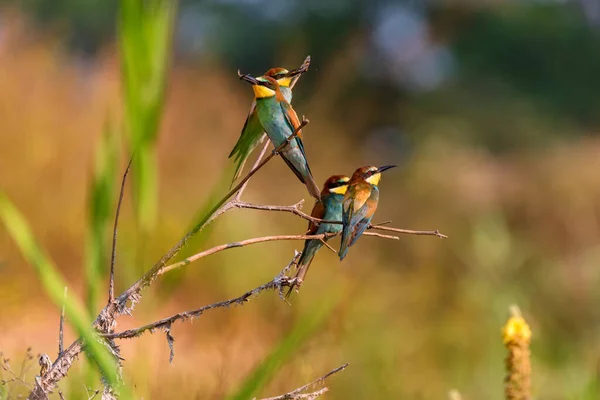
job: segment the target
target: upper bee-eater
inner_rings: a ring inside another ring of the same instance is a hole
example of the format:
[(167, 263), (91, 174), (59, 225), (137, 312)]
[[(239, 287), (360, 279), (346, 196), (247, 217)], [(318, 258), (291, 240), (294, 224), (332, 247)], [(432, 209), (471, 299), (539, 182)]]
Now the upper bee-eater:
[[(256, 100), (253, 100), (249, 113), (245, 122), (240, 136), (228, 158), (235, 156), (236, 168), (233, 178), (234, 181), (239, 178), (246, 160), (259, 143), (262, 142), (264, 130), (259, 120), (256, 110)], [(307, 72), (311, 59), (308, 55), (302, 65), (297, 69), (290, 71), (283, 68), (271, 68), (262, 76), (268, 76), (276, 79), (279, 84), (281, 92), (288, 103), (292, 102), (292, 90), (302, 73)]]
[(395, 165), (386, 165), (378, 168), (373, 166), (362, 167), (356, 170), (352, 176), (343, 200), (343, 211), (342, 220), (343, 224), (341, 244), (339, 255), (341, 261), (347, 254), (348, 250), (364, 232), (368, 227), (377, 208), (379, 197), (378, 185), (381, 178), (381, 173), (391, 168), (395, 167)]
[[(239, 77), (252, 84), (256, 102), (256, 111), (260, 122), (264, 130), (276, 148), (282, 146), (300, 125), (298, 117), (291, 105), (287, 102), (280, 89), (278, 82), (273, 77), (263, 76), (256, 78), (246, 74)], [(285, 145), (279, 153), (288, 166), (307, 187), (310, 194), (318, 200), (320, 199), (320, 191), (314, 180), (307, 161), (302, 140), (302, 134), (300, 130), (296, 136)]]
[[(327, 179), (321, 192), (321, 201), (315, 203), (311, 213), (312, 217), (327, 221), (342, 221), (342, 202), (347, 189), (350, 178), (342, 175), (334, 175)], [(323, 245), (323, 241), (330, 239), (326, 237), (322, 241), (318, 239), (309, 239), (305, 241), (304, 248), (301, 256), (298, 262), (298, 271), (296, 275), (296, 280), (286, 295), (290, 295), (294, 287), (298, 287), (302, 284), (311, 263), (316, 253)], [(343, 229), (341, 224), (328, 223), (324, 222), (320, 223), (311, 222), (309, 224), (308, 235), (318, 235), (326, 233), (338, 233)]]

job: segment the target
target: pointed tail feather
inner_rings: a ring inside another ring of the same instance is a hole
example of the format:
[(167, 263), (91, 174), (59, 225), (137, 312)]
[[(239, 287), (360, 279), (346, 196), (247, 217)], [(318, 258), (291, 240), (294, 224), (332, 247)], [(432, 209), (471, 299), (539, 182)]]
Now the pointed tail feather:
[(294, 289), (297, 290), (302, 284), (304, 280), (308, 270), (312, 262), (317, 251), (321, 248), (322, 244), (319, 240), (308, 240), (305, 245), (302, 255), (298, 263), (298, 271), (295, 277), (296, 280), (291, 286), (286, 294), (286, 298), (290, 298), (289, 297)]
[(351, 236), (351, 231), (350, 227), (345, 224), (344, 224), (341, 237), (341, 242), (340, 249), (338, 253), (341, 262), (344, 258), (345, 258), (348, 252), (350, 246)]
[(319, 201), (321, 200), (319, 187), (318, 186), (315, 181), (312, 175), (309, 170), (309, 175), (307, 180), (306, 183), (307, 188), (309, 192), (315, 199)]
[(281, 157), (302, 183), (306, 185), (308, 191), (311, 196), (320, 201), (320, 192), (319, 188), (314, 179), (307, 164), (305, 171), (307, 172), (305, 177), (302, 173), (296, 166), (286, 155), (282, 153)]

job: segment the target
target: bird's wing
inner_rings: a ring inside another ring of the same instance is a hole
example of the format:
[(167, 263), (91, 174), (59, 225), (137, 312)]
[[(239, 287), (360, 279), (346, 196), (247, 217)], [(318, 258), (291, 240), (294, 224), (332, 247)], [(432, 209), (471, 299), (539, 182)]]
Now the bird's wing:
[[(320, 219), (324, 219), (326, 211), (324, 204), (320, 201), (316, 201), (311, 213), (312, 217)], [(311, 235), (323, 233), (318, 229), (324, 224), (318, 224), (311, 221), (310, 220), (308, 234)]]
[(375, 211), (377, 206), (377, 202), (371, 198), (369, 198), (353, 217), (351, 222), (352, 229), (351, 238), (349, 246), (352, 246), (356, 241), (365, 231), (368, 227)]
[(233, 181), (239, 178), (244, 166), (245, 162), (256, 146), (264, 140), (264, 130), (259, 120), (256, 110), (256, 100), (254, 100), (241, 132), (241, 134), (237, 142), (231, 152), (229, 158), (235, 156), (236, 169), (233, 177)]
[[(279, 102), (282, 108), (283, 113), (286, 119), (292, 130), (292, 132), (296, 130), (299, 125), (300, 127), (300, 121), (297, 114), (293, 108), (290, 103), (289, 103), (284, 99)], [(302, 140), (302, 131), (299, 131), (296, 137)], [(299, 139), (298, 142), (302, 142)]]
[(363, 206), (367, 201), (371, 195), (372, 190), (371, 185), (358, 183), (354, 185), (350, 185), (348, 189), (348, 193), (346, 194), (343, 206), (345, 213), (348, 212), (350, 224), (356, 214)]
[(350, 230), (350, 239), (347, 247), (352, 246), (355, 242), (364, 232), (368, 226), (371, 218), (375, 211), (377, 204), (377, 200), (370, 184), (359, 185), (350, 186), (348, 196), (344, 202), (344, 208), (343, 221), (344, 225), (348, 226)]
[[(301, 135), (301, 131), (299, 131), (295, 138), (291, 140), (296, 142), (306, 166), (307, 177), (303, 177), (301, 173), (296, 168), (292, 162), (286, 158), (285, 154), (280, 154), (284, 160), (302, 182), (306, 184), (309, 192), (315, 199), (320, 199), (320, 192), (318, 186), (314, 180), (313, 176), (307, 161)], [(287, 122), (293, 131), (300, 126), (300, 122), (296, 113), (292, 106), (284, 99), (280, 99), (279, 102)]]

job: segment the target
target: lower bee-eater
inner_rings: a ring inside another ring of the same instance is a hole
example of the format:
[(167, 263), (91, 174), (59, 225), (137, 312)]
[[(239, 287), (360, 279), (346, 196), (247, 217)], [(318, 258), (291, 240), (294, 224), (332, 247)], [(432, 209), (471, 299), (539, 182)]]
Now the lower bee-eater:
[[(240, 136), (228, 158), (235, 156), (236, 169), (232, 180), (234, 181), (239, 178), (248, 157), (262, 140), (264, 134), (264, 130), (259, 120), (256, 110), (256, 100), (253, 100), (250, 110), (245, 122)], [(280, 90), (288, 103), (292, 102), (292, 90), (301, 74), (307, 71), (311, 60), (310, 56), (307, 56), (302, 65), (298, 68), (292, 71), (282, 68), (270, 68), (264, 75), (276, 79), (280, 86)]]
[[(310, 216), (326, 221), (342, 221), (342, 203), (350, 178), (342, 175), (334, 175), (327, 179), (321, 192), (321, 201), (315, 203)], [(288, 291), (287, 296), (289, 297), (294, 288), (299, 288), (303, 282), (309, 267), (316, 253), (323, 245), (323, 241), (330, 239), (326, 237), (322, 241), (318, 239), (309, 239), (305, 241), (304, 248), (301, 256), (298, 262), (298, 270), (295, 281)], [(325, 222), (317, 223), (310, 221), (307, 235), (318, 235), (326, 233), (340, 233), (342, 229), (342, 224), (329, 223)]]
[[(246, 75), (240, 75), (241, 78), (252, 84), (256, 102), (256, 111), (260, 122), (264, 130), (273, 144), (277, 148), (283, 145), (293, 134), (296, 129), (301, 125), (296, 113), (290, 104), (286, 100), (281, 91), (278, 82), (274, 78), (263, 76), (256, 78)], [(307, 161), (302, 140), (302, 134), (300, 130), (296, 136), (289, 141), (279, 152), (282, 158), (302, 183), (306, 185), (310, 194), (318, 200), (320, 199), (320, 191), (314, 180)]]
[(396, 166), (392, 165), (387, 165), (378, 168), (373, 166), (362, 167), (356, 170), (351, 178), (345, 195), (343, 201), (343, 211), (342, 220), (343, 224), (341, 244), (339, 255), (341, 261), (347, 254), (348, 250), (364, 232), (368, 227), (377, 208), (379, 197), (379, 191), (378, 187), (381, 177), (381, 173)]

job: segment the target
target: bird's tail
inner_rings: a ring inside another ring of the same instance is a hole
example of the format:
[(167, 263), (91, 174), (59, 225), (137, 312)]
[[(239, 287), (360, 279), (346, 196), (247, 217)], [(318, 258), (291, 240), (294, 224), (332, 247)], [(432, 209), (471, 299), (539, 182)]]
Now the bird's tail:
[(351, 244), (350, 245), (351, 237), (351, 229), (348, 225), (344, 224), (341, 236), (341, 245), (338, 254), (341, 262), (346, 256), (348, 251)]
[(296, 272), (295, 281), (291, 286), (286, 295), (288, 299), (293, 290), (297, 290), (302, 284), (309, 268), (317, 251), (323, 244), (318, 240), (309, 240), (305, 245), (302, 255), (298, 263), (297, 274)]
[(306, 185), (309, 192), (316, 200), (320, 201), (321, 197), (320, 196), (320, 192), (319, 188), (314, 179), (312, 175), (309, 170), (308, 179), (306, 179)]

